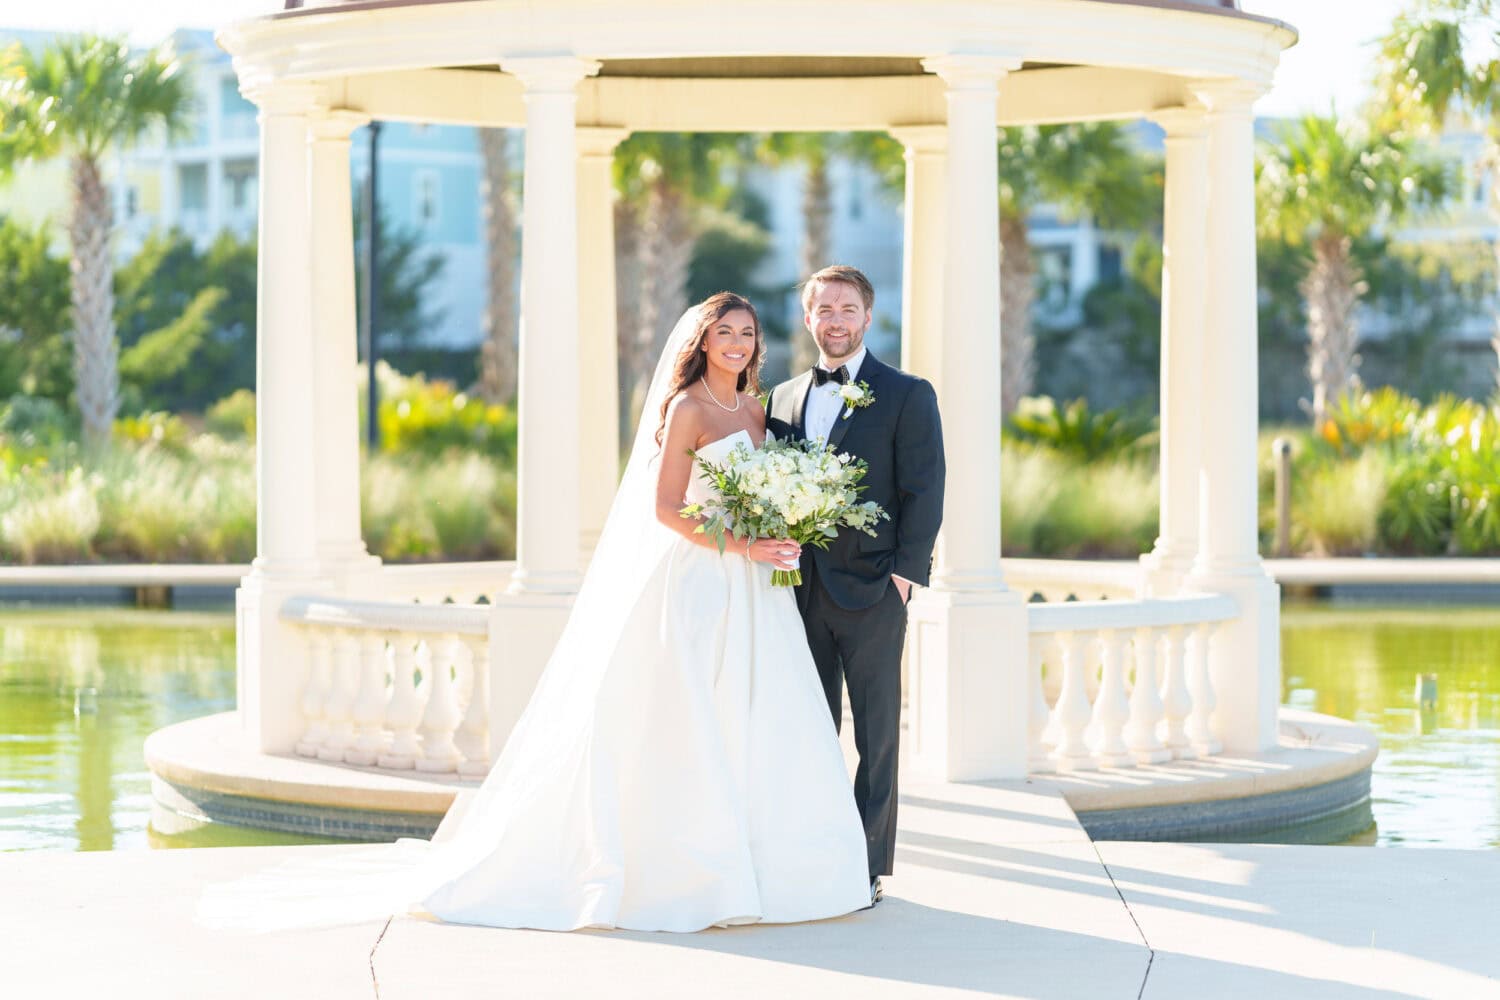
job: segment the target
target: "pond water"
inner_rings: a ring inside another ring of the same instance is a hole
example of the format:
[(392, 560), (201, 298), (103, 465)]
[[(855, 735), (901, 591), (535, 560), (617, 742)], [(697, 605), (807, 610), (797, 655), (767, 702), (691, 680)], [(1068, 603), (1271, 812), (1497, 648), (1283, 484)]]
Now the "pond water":
[[(0, 850), (96, 850), (303, 843), (317, 840), (218, 825), (183, 835), (165, 836), (150, 829), (150, 782), (141, 747), (149, 732), (171, 723), (234, 707), (234, 622), (229, 613), (78, 608), (0, 609)], [(1288, 605), (1283, 614), (1284, 699), (1288, 704), (1359, 721), (1380, 732), (1382, 751), (1374, 771), (1372, 797), (1376, 826), (1349, 843), (1468, 848), (1500, 847), (1500, 609), (1442, 610)], [(1418, 704), (1417, 674), (1437, 674), (1436, 701), (1428, 708)]]

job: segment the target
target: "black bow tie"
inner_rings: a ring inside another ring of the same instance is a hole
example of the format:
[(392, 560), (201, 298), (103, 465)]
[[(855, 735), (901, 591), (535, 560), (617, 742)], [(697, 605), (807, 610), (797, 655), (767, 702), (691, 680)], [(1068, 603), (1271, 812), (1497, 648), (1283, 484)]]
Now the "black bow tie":
[(813, 367), (813, 373), (816, 385), (821, 386), (830, 381), (836, 382), (841, 385), (847, 385), (851, 381), (847, 366), (842, 366), (831, 372), (827, 371), (820, 367)]

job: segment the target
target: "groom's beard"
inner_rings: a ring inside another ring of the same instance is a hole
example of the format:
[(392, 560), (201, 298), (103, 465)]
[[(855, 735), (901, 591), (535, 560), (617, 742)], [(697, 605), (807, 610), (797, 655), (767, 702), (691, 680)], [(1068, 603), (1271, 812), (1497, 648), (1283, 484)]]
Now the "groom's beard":
[(851, 332), (845, 331), (841, 342), (830, 342), (826, 333), (818, 345), (823, 356), (831, 360), (836, 360), (848, 357), (857, 352), (862, 344), (863, 334), (856, 336)]

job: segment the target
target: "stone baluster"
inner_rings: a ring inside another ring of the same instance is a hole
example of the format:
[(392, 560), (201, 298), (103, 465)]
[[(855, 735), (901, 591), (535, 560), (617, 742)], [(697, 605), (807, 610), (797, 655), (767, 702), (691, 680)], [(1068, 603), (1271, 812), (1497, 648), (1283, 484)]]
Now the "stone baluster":
[(1052, 765), (1048, 755), (1045, 737), (1049, 729), (1049, 709), (1043, 689), (1043, 670), (1049, 645), (1049, 636), (1035, 635), (1030, 637), (1028, 644), (1030, 663), (1028, 672), (1030, 705), (1028, 719), (1029, 771), (1051, 771)]
[(1187, 629), (1181, 625), (1168, 629), (1165, 646), (1165, 675), (1162, 682), (1161, 690), (1164, 712), (1162, 741), (1174, 759), (1188, 759), (1195, 755), (1185, 730), (1185, 723), (1192, 708), (1192, 702), (1187, 688), (1186, 661)]
[(1100, 687), (1094, 702), (1091, 724), (1093, 748), (1101, 765), (1112, 767), (1125, 766), (1133, 762), (1123, 739), (1123, 730), (1129, 719), (1129, 703), (1126, 696), (1124, 681), (1124, 666), (1125, 652), (1129, 637), (1124, 631), (1111, 629), (1104, 632), (1102, 638), (1102, 666)]
[(454, 741), (465, 758), (457, 765), (460, 776), (483, 777), (490, 768), (488, 748), (488, 678), (490, 666), (488, 659), (488, 639), (481, 636), (464, 636), (460, 640), (467, 649), (470, 681), (467, 703)]
[(314, 758), (329, 735), (325, 714), (332, 683), (331, 642), (326, 632), (319, 629), (306, 629), (305, 634), (309, 660), (309, 670), (300, 708), (307, 726), (303, 736), (296, 745), (295, 752), (301, 756)]
[(1090, 707), (1087, 695), (1085, 675), (1090, 659), (1088, 655), (1093, 638), (1093, 632), (1065, 632), (1058, 639), (1063, 654), (1063, 682), (1061, 691), (1052, 713), (1053, 725), (1057, 734), (1057, 744), (1051, 756), (1059, 771), (1091, 770), (1095, 765), (1083, 735), (1090, 719)]
[(358, 689), (351, 713), (356, 734), (352, 746), (347, 749), (344, 756), (346, 762), (362, 766), (375, 764), (383, 748), (387, 698), (385, 687), (387, 663), (384, 638), (380, 633), (366, 630), (359, 635)]
[(332, 684), (324, 712), (327, 722), (328, 735), (317, 754), (319, 760), (343, 762), (346, 750), (352, 746), (355, 733), (352, 715), (359, 683), (357, 639), (348, 630), (340, 629), (335, 631), (332, 641), (333, 663)]
[(418, 771), (437, 773), (454, 772), (462, 756), (452, 738), (460, 720), (452, 679), (453, 667), (460, 657), (467, 657), (468, 649), (454, 637), (444, 636), (428, 642), (428, 697), (420, 728), (423, 755), (414, 763)]
[(1212, 723), (1217, 701), (1210, 673), (1210, 657), (1211, 637), (1215, 627), (1211, 624), (1205, 623), (1196, 626), (1190, 645), (1190, 660), (1188, 676), (1188, 686), (1192, 708), (1185, 727), (1187, 738), (1198, 756), (1207, 756), (1219, 753), (1223, 746), (1215, 736)]
[(391, 740), (378, 762), (381, 767), (404, 770), (413, 769), (421, 750), (417, 735), (417, 727), (422, 715), (422, 705), (418, 696), (416, 678), (417, 658), (417, 638), (410, 633), (395, 633), (390, 640), (393, 648), (391, 697), (386, 712), (386, 722), (391, 734)]
[(1135, 676), (1130, 698), (1130, 718), (1124, 733), (1124, 741), (1137, 763), (1154, 763), (1170, 760), (1173, 754), (1164, 747), (1158, 732), (1165, 710), (1158, 686), (1158, 665), (1163, 629), (1143, 627), (1136, 630), (1134, 641)]

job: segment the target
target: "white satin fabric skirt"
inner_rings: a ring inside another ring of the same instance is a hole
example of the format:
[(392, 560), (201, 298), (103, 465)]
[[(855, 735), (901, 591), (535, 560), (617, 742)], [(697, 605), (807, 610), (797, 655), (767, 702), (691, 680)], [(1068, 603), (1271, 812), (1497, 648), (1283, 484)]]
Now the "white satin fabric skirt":
[(209, 888), (199, 912), (205, 924), (259, 928), (343, 922), (409, 911), (463, 924), (566, 930), (591, 926), (689, 932), (720, 924), (805, 921), (841, 915), (869, 905), (865, 839), (844, 763), (791, 589), (770, 587), (770, 567), (681, 540), (674, 544), (625, 616), (618, 640), (607, 650), (585, 641), (559, 647), (496, 765), (443, 842), (404, 841), (345, 863), (301, 862), (255, 878)]

